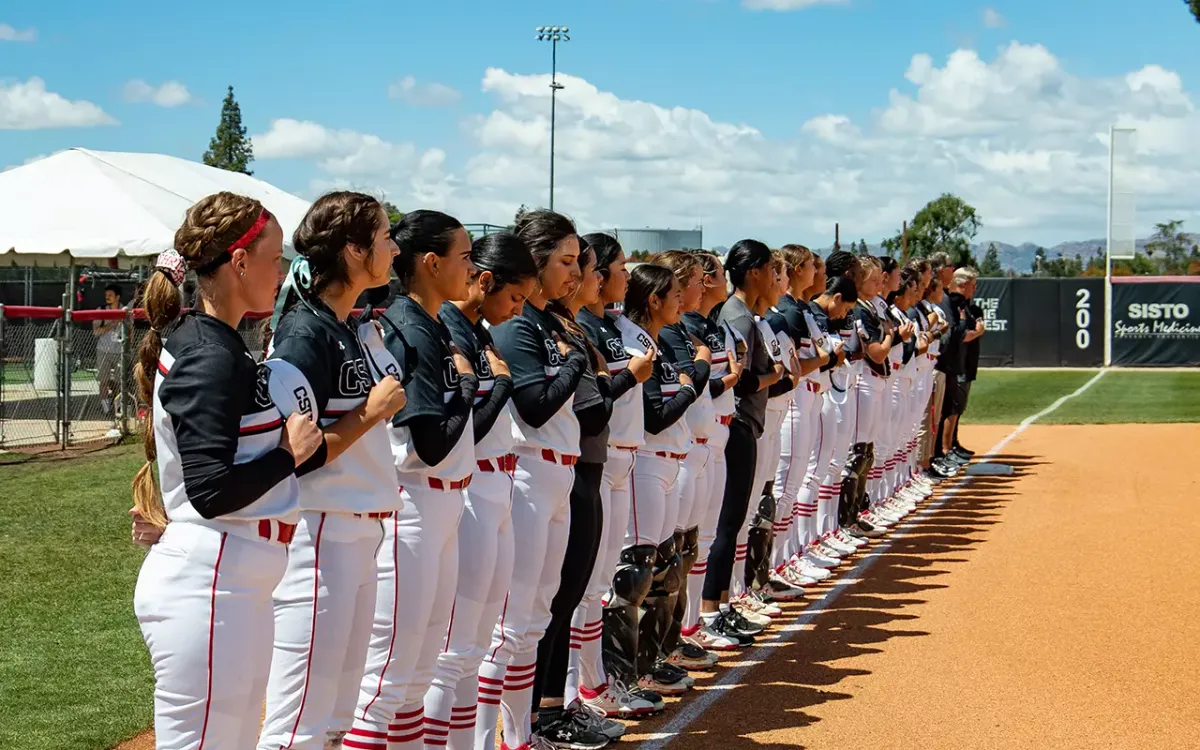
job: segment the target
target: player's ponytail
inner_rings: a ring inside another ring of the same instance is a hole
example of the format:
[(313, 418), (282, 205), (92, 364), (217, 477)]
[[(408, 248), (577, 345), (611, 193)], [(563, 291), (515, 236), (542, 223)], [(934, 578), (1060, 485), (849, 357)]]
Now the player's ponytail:
[(200, 280), (199, 293), (205, 295), (207, 282), (229, 260), (234, 249), (248, 247), (272, 217), (257, 200), (224, 191), (204, 198), (189, 209), (183, 224), (174, 235), (175, 249), (164, 251), (156, 261), (154, 271), (146, 282), (143, 294), (143, 305), (150, 328), (140, 342), (134, 374), (140, 401), (144, 408), (141, 429), (146, 462), (134, 477), (132, 489), (135, 510), (148, 522), (165, 528), (167, 518), (153, 470), (157, 455), (154, 433), (154, 384), (164, 339), (183, 311), (181, 286), (188, 271), (194, 271)]

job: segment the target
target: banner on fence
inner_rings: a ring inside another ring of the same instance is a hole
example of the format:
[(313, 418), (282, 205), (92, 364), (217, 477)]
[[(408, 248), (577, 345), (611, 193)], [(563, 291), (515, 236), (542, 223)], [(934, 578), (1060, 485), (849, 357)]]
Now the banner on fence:
[(981, 340), (980, 365), (992, 367), (1009, 366), (1023, 367), (1099, 366), (1103, 363), (1104, 279), (985, 278), (978, 281), (975, 300), (983, 312), (986, 334)]
[(1013, 340), (1014, 332), (1012, 324), (1013, 312), (1010, 279), (979, 278), (974, 299), (983, 312), (986, 333), (980, 340), (980, 365), (987, 367), (1013, 366)]
[(1200, 283), (1178, 278), (1146, 280), (1131, 277), (1114, 279), (1113, 298), (1112, 362), (1117, 365), (1164, 366), (1200, 366)]

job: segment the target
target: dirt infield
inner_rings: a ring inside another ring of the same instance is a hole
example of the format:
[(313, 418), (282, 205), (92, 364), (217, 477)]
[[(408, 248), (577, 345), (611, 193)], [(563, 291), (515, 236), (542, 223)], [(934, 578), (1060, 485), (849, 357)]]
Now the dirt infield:
[[(941, 502), (845, 566), (843, 573), (811, 591), (805, 602), (793, 605), (760, 649), (722, 657), (722, 670), (698, 677), (697, 690), (658, 719), (631, 725), (624, 746), (710, 748), (798, 748), (831, 750), (854, 746), (877, 748), (1105, 748), (1200, 747), (1200, 683), (1193, 679), (1200, 661), (1200, 591), (1193, 572), (1200, 567), (1200, 529), (1193, 508), (1200, 486), (1195, 475), (1167, 470), (1162, 445), (1194, 456), (1200, 446), (1200, 425), (1033, 426), (1010, 442), (994, 460), (1015, 466), (1013, 477), (977, 477), (929, 503)], [(978, 426), (964, 429), (964, 441), (983, 453), (1014, 428)], [(154, 746), (149, 733), (119, 746), (121, 750), (147, 750)]]

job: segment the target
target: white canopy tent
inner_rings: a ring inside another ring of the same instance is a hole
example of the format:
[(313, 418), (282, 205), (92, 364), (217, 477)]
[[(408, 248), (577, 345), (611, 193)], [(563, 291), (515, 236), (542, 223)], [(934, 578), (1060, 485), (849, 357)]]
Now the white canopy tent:
[(111, 263), (114, 258), (120, 266), (132, 265), (172, 247), (174, 234), (189, 207), (208, 194), (227, 190), (258, 199), (277, 217), (285, 233), (285, 255), (292, 258), (291, 237), (310, 204), (261, 180), (168, 155), (95, 151), (73, 148), (0, 174), (0, 265), (34, 266)]

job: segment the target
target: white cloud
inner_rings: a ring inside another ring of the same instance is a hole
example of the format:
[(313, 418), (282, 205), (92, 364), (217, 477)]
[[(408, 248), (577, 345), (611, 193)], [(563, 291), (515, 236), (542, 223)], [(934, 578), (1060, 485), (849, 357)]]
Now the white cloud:
[(982, 12), (983, 23), (987, 28), (996, 29), (1006, 26), (1006, 20), (998, 11), (990, 7), (985, 7)]
[(135, 79), (126, 83), (123, 90), (124, 97), (127, 102), (138, 103), (152, 103), (160, 107), (171, 108), (186, 104), (192, 100), (192, 95), (184, 84), (177, 81), (167, 81), (158, 86), (152, 85), (141, 79)]
[(0, 79), (0, 130), (27, 130), (70, 127), (86, 127), (117, 124), (116, 120), (104, 112), (99, 106), (84, 100), (69, 100), (54, 92), (47, 91), (44, 80), (33, 76), (26, 82), (6, 83)]
[(23, 30), (19, 30), (7, 24), (0, 24), (0, 41), (15, 42), (31, 42), (35, 41), (37, 36), (36, 29), (31, 28)]
[[(1108, 158), (1106, 137), (1111, 124), (1137, 126), (1139, 225), (1177, 217), (1200, 229), (1200, 207), (1180, 197), (1200, 195), (1200, 152), (1194, 144), (1200, 121), (1192, 96), (1180, 75), (1153, 64), (1114, 78), (1075, 76), (1044, 46), (1012, 43), (986, 58), (974, 50), (958, 49), (942, 61), (917, 53), (890, 91), (864, 92), (879, 104), (867, 118), (827, 112), (798, 125), (793, 137), (771, 138), (750, 123), (722, 122), (697, 109), (623, 98), (575, 76), (560, 75), (556, 140), (556, 204), (587, 229), (616, 226), (671, 226), (685, 229), (703, 221), (707, 243), (727, 245), (743, 236), (827, 245), (838, 221), (845, 235), (874, 241), (893, 232), (923, 204), (944, 191), (956, 192), (979, 209), (986, 239), (1048, 243), (1104, 236)], [(506, 222), (520, 204), (546, 203), (549, 129), (549, 75), (522, 75), (494, 68), (484, 72), (481, 90), (495, 102), (490, 111), (464, 119), (463, 132), (472, 148), (449, 159), (442, 151), (306, 122), (279, 120), (254, 142), (257, 157), (312, 159), (324, 186), (338, 181), (385, 191), (401, 207), (424, 205), (448, 210), (466, 221)]]
[(420, 84), (411, 74), (388, 86), (388, 98), (400, 100), (412, 105), (422, 107), (447, 107), (458, 103), (462, 95), (456, 90), (443, 84), (435, 82)]
[(804, 9), (820, 5), (834, 5), (847, 4), (850, 0), (742, 0), (743, 7), (753, 10), (788, 11)]

